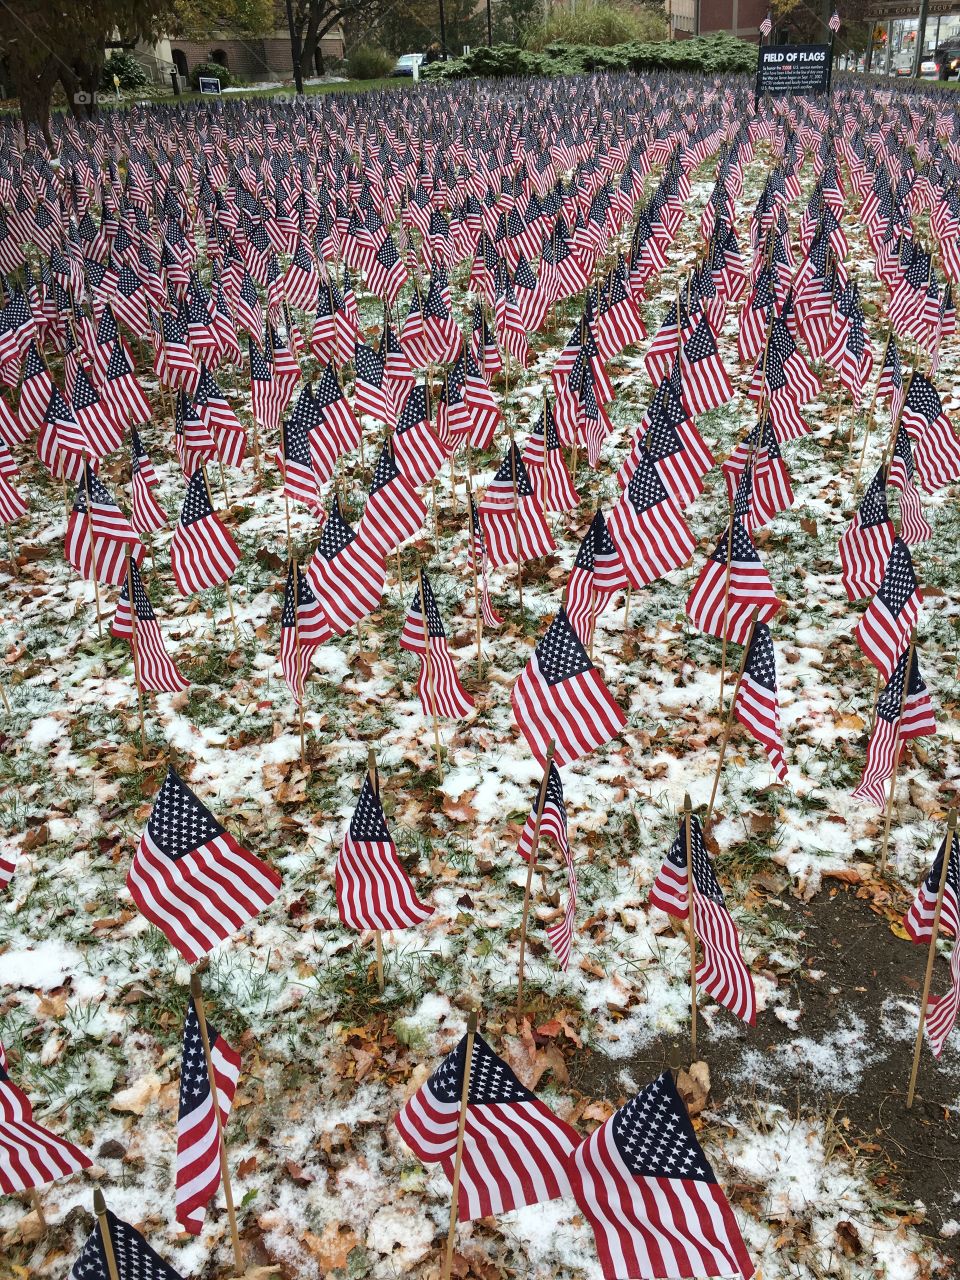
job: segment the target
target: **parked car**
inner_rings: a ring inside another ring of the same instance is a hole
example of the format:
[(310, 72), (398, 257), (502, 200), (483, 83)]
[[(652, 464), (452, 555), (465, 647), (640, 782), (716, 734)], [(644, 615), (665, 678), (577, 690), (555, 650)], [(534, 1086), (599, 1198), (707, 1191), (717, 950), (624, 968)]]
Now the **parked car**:
[(415, 73), (414, 68), (418, 68), (423, 64), (424, 58), (423, 54), (419, 53), (409, 53), (400, 56), (391, 74), (394, 77), (413, 77)]
[(937, 67), (937, 79), (945, 81), (960, 75), (960, 44), (946, 44), (937, 48), (934, 57)]
[(935, 59), (925, 59), (921, 62), (920, 69), (920, 78), (929, 79), (937, 79), (939, 76), (939, 66)]

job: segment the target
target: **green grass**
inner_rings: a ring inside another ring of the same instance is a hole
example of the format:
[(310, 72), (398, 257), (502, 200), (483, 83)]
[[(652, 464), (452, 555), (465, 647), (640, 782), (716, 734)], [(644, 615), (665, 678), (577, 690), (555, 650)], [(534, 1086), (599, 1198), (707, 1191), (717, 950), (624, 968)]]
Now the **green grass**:
[[(402, 88), (414, 84), (410, 78), (398, 77), (386, 77), (367, 80), (347, 80), (339, 82), (305, 85), (304, 96), (310, 96), (334, 92), (351, 94), (390, 88)], [(224, 95), (224, 99), (271, 97), (280, 94), (293, 94), (293, 83), (285, 83), (281, 86), (261, 89), (240, 87), (237, 92), (231, 92)], [(209, 100), (210, 95), (202, 95), (197, 92), (188, 91), (181, 93), (181, 100), (189, 101)], [(172, 94), (167, 96), (172, 99)], [(122, 105), (128, 105), (125, 101)]]

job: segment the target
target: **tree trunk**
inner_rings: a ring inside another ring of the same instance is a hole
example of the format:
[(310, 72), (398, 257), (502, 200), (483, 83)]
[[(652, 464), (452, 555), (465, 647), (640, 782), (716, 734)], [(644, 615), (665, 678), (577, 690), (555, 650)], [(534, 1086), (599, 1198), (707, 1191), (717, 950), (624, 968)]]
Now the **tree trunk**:
[(318, 34), (322, 16), (321, 10), (326, 10), (326, 5), (323, 0), (316, 3), (311, 3), (306, 23), (303, 30), (301, 50), (301, 66), (312, 67), (319, 47)]

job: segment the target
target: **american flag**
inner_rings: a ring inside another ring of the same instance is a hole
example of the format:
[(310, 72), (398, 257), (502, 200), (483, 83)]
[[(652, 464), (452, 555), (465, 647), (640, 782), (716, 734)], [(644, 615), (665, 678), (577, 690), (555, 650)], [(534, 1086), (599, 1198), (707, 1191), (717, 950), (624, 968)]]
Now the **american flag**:
[(343, 516), (338, 499), (335, 500), (321, 534), (320, 541), (307, 569), (307, 579), (311, 589), (320, 602), (335, 635), (343, 635), (356, 623), (379, 607), (386, 581), (385, 558), (374, 551), (362, 541)]
[(841, 24), (841, 20), (838, 13), (835, 9), (831, 14), (828, 24), (830, 31), (835, 34), (839, 31)]
[(627, 719), (612, 697), (572, 627), (565, 610), (561, 608), (515, 683), (510, 697), (515, 718), (537, 761), (544, 765), (548, 744), (552, 738), (556, 744), (554, 760), (561, 766), (603, 745), (623, 728)]
[(227, 582), (241, 561), (241, 551), (229, 531), (213, 510), (206, 478), (199, 466), (190, 478), (180, 517), (172, 538), (170, 550), (172, 571), (180, 594), (185, 595)]
[(640, 443), (636, 451), (636, 463), (626, 487), (609, 515), (608, 525), (620, 553), (626, 573), (633, 586), (638, 589), (689, 562), (696, 547), (696, 542), (680, 511), (678, 504), (670, 495), (644, 445)]
[(0, 1043), (0, 1193), (11, 1195), (40, 1187), (90, 1167), (93, 1162), (83, 1150), (34, 1121), (30, 1099), (9, 1077), (4, 1049)]
[(65, 473), (73, 478), (82, 473), (82, 460), (84, 456), (97, 456), (93, 446), (69, 405), (56, 386), (52, 386), (48, 405), (45, 412), (37, 445), (37, 453), (53, 475)]
[(909, 435), (901, 424), (897, 432), (888, 475), (889, 484), (900, 491), (901, 538), (909, 545), (918, 545), (932, 538), (932, 529), (924, 516), (921, 501), (914, 481), (915, 471)]
[(960, 442), (943, 408), (942, 400), (931, 382), (921, 373), (915, 372), (910, 382), (902, 414), (902, 424), (915, 442), (914, 460), (921, 487), (929, 494), (960, 477)]
[(17, 416), (21, 435), (7, 443), (16, 443), (21, 439), (25, 439), (43, 426), (54, 388), (36, 340), (31, 341), (22, 362), (22, 374)]
[(773, 27), (771, 14), (769, 12), (760, 24), (759, 29), (760, 33), (764, 38), (768, 38), (772, 31)]
[(842, 581), (849, 600), (854, 601), (873, 595), (882, 581), (895, 535), (894, 527), (889, 514), (886, 495), (886, 469), (881, 466), (872, 479), (853, 519), (840, 537), (839, 548)]
[[(551, 761), (540, 822), (539, 834), (541, 839), (546, 834), (563, 854), (567, 873), (568, 887), (567, 903), (560, 920), (545, 929), (562, 970), (567, 970), (571, 954), (577, 894), (577, 876), (568, 837), (567, 816), (561, 777), (556, 765)], [(538, 788), (534, 803), (523, 827), (518, 844), (518, 852), (525, 861), (529, 861), (534, 852), (533, 844), (540, 796)]]
[(307, 385), (303, 388), (292, 412), (282, 423), (281, 442), (274, 458), (283, 476), (283, 493), (286, 498), (303, 502), (316, 514), (322, 514), (322, 508), (319, 485), (332, 476), (338, 455), (336, 444), (330, 440), (322, 430), (322, 415), (313, 398), (311, 386)]
[[(687, 599), (686, 610), (693, 623), (702, 631), (717, 638), (724, 638), (725, 600), (728, 594), (726, 613), (726, 639), (740, 645), (746, 642), (754, 608), (758, 609), (758, 622), (768, 623), (775, 615), (781, 605), (758, 554), (738, 515), (734, 517), (712, 554), (708, 559)], [(727, 574), (728, 553), (730, 570)]]
[(371, 929), (390, 930), (414, 927), (427, 920), (434, 910), (432, 906), (419, 900), (408, 875), (400, 861), (388, 829), (379, 796), (368, 774), (364, 779), (359, 798), (336, 863), (335, 873), (337, 901), (340, 920), (347, 927), (358, 930)]
[[(509, 1066), (497, 1056), (479, 1034), (473, 1040), (458, 1200), (458, 1219), (464, 1221), (494, 1215), (569, 1195), (568, 1165), (580, 1136), (521, 1084)], [(452, 1182), (468, 1039), (464, 1037), (394, 1118), (397, 1129), (406, 1144), (423, 1163), (439, 1163)]]
[(736, 693), (733, 710), (738, 721), (763, 745), (775, 774), (781, 782), (786, 782), (788, 774), (784, 753), (779, 704), (774, 646), (769, 628), (761, 623), (756, 623), (741, 677)]
[(542, 505), (538, 504), (534, 490), (517, 445), (511, 440), (505, 455), (477, 508), (492, 565), (499, 566), (521, 562), (545, 555), (557, 548), (544, 517)]
[(137, 565), (131, 559), (129, 573), (133, 586), (133, 595), (136, 618), (134, 623), (131, 613), (128, 578), (125, 574), (116, 612), (111, 628), (111, 636), (129, 640), (136, 653), (135, 674), (142, 689), (161, 692), (175, 692), (189, 687), (189, 682), (184, 678), (166, 652), (161, 630)]
[(682, 343), (680, 360), (684, 400), (689, 412), (695, 416), (726, 404), (733, 398), (733, 389), (719, 354), (717, 344), (706, 318), (701, 315), (692, 334)]
[(370, 488), (364, 507), (358, 533), (359, 539), (379, 555), (386, 556), (410, 538), (415, 537), (423, 526), (427, 513), (426, 505), (409, 481), (402, 475), (395, 462), (391, 445), (388, 441), (383, 446), (374, 471)]
[(273, 432), (278, 425), (286, 400), (286, 396), (279, 381), (274, 375), (274, 363), (268, 354), (261, 349), (253, 337), (248, 337), (248, 349), (251, 381), (250, 385), (251, 403), (251, 411), (256, 423), (266, 431)]
[[(705, 990), (739, 1019), (753, 1026), (756, 1016), (756, 1001), (752, 977), (742, 958), (736, 927), (728, 910), (704, 843), (702, 827), (698, 816), (690, 814), (690, 835), (694, 907), (694, 931), (703, 946), (703, 957), (696, 971), (697, 987)], [(653, 883), (649, 897), (650, 904), (679, 919), (686, 919), (689, 907), (686, 844), (686, 819), (682, 817), (678, 834)]]
[(360, 427), (346, 397), (343, 392), (333, 362), (329, 359), (318, 380), (314, 394), (314, 400), (322, 412), (324, 423), (329, 433), (338, 443), (340, 452), (345, 453), (360, 446), (361, 437)]
[(487, 549), (483, 531), (472, 492), (470, 492), (468, 498), (472, 537), (472, 553), (480, 585), (480, 606), (483, 623), (490, 627), (499, 627), (503, 620), (494, 609), (489, 593), (487, 569)]
[(595, 513), (587, 533), (580, 546), (566, 587), (565, 606), (570, 623), (583, 643), (588, 646), (592, 641), (596, 620), (615, 592), (628, 586), (629, 581), (621, 555), (609, 531), (602, 512), (598, 509)]
[(151, 491), (159, 482), (151, 460), (144, 447), (138, 432), (132, 427), (131, 434), (132, 503), (131, 512), (131, 524), (138, 533), (151, 533), (165, 527), (167, 520), (166, 515)]
[(306, 577), (294, 559), (289, 565), (281, 617), (280, 661), (286, 681), (296, 701), (301, 703), (311, 658), (314, 651), (334, 635), (322, 606), (313, 593)]
[(192, 400), (182, 388), (176, 393), (175, 410), (175, 438), (174, 443), (184, 476), (189, 478), (201, 464), (218, 456), (217, 444), (207, 426), (201, 419)]
[(234, 934), (274, 900), (281, 886), (280, 875), (240, 845), (201, 803), (170, 766), (127, 874), (126, 885), (140, 912), (165, 935), (170, 943), (189, 964), (195, 964), (218, 944)]
[(463, 337), (459, 327), (450, 315), (440, 287), (436, 279), (432, 276), (423, 307), (423, 341), (428, 360), (440, 365), (455, 360), (463, 344)]
[(608, 1119), (576, 1148), (569, 1166), (573, 1195), (592, 1227), (604, 1280), (633, 1277), (651, 1280), (668, 1277), (740, 1275), (747, 1280), (755, 1273), (731, 1208), (700, 1145), (670, 1074), (666, 1071)]
[(856, 636), (861, 649), (880, 671), (884, 679), (889, 681), (900, 657), (907, 648), (911, 633), (916, 623), (922, 598), (913, 569), (912, 559), (905, 543), (897, 537), (893, 543), (881, 583), (874, 597), (856, 628)]
[(134, 374), (133, 366), (123, 342), (118, 339), (113, 344), (106, 368), (102, 391), (103, 399), (115, 412), (119, 412), (121, 420), (142, 423), (151, 422), (152, 410), (143, 389)]
[[(11, 524), (28, 514), (29, 508), (22, 496), (10, 481), (7, 470), (2, 464), (2, 459), (0, 459), (0, 524)], [(5, 446), (1, 446), (0, 452), (5, 451)], [(8, 450), (4, 455), (9, 457)], [(15, 466), (12, 473), (16, 474)]]
[(421, 663), (417, 686), (418, 695), (425, 714), (454, 718), (464, 717), (474, 707), (474, 700), (461, 685), (448, 645), (443, 624), (430, 581), (425, 573), (421, 573), (419, 585), (407, 613), (399, 642), (401, 647), (421, 656)]
[(124, 581), (126, 572), (126, 555), (129, 548), (136, 564), (142, 563), (146, 550), (137, 534), (89, 463), (85, 461), (83, 475), (78, 484), (66, 531), (65, 554), (69, 563), (84, 578), (96, 577), (99, 582), (119, 585)]
[[(934, 713), (927, 688), (921, 676), (916, 652), (908, 650), (900, 658), (888, 683), (877, 699), (875, 718), (862, 777), (853, 795), (857, 799), (867, 799), (881, 809), (886, 809), (887, 798), (885, 788), (898, 762), (902, 742), (911, 738), (935, 734), (937, 729)], [(908, 679), (906, 674), (908, 655), (911, 659)]]
[(414, 487), (429, 484), (436, 476), (450, 452), (450, 448), (440, 440), (430, 425), (428, 408), (427, 389), (422, 383), (410, 388), (397, 421), (393, 439), (393, 453), (399, 469)]
[(581, 499), (574, 486), (563, 459), (560, 440), (552, 408), (544, 396), (543, 410), (533, 426), (524, 447), (522, 459), (538, 502), (545, 511), (560, 512), (576, 510)]
[(201, 363), (196, 387), (192, 395), (199, 418), (211, 433), (215, 441), (217, 455), (226, 466), (241, 467), (246, 449), (246, 434), (224, 393), (205, 363)]
[(788, 466), (783, 459), (772, 421), (768, 414), (732, 452), (722, 466), (730, 502), (734, 502), (740, 479), (752, 454), (752, 480), (749, 506), (743, 517), (744, 526), (749, 534), (766, 524), (782, 511), (787, 509), (795, 502)]
[(366, 413), (389, 425), (394, 418), (387, 402), (385, 361), (382, 355), (364, 343), (356, 341), (354, 349), (355, 387), (355, 405), (358, 413)]
[[(183, 1280), (179, 1273), (157, 1254), (139, 1232), (107, 1210), (106, 1217), (111, 1246), (117, 1272), (117, 1280)], [(95, 1225), (71, 1269), (69, 1280), (112, 1280), (99, 1225)]]
[(891, 335), (877, 387), (877, 397), (890, 399), (891, 420), (897, 421), (904, 403), (905, 385), (903, 374), (903, 367), (898, 345), (895, 338)]
[[(929, 873), (918, 889), (913, 902), (904, 917), (903, 924), (912, 941), (919, 944), (930, 941), (940, 880), (943, 873), (943, 861), (947, 854), (947, 839), (945, 836)], [(960, 838), (955, 831), (949, 838), (951, 842), (939, 927), (947, 936), (960, 937)]]
[(371, 291), (384, 299), (391, 306), (395, 304), (408, 277), (393, 237), (389, 232), (385, 232), (382, 240), (372, 261), (366, 269), (366, 280)]
[[(928, 1000), (925, 1028), (934, 1056), (939, 1057), (960, 1011), (960, 946), (955, 941), (950, 962), (951, 988), (944, 996), (930, 996)], [(920, 888), (904, 920), (904, 925), (912, 940), (919, 943), (929, 942), (932, 934), (933, 920), (947, 844), (945, 837), (930, 872)], [(960, 937), (960, 846), (956, 832), (949, 834), (950, 848), (939, 927), (947, 936)]]
[[(176, 1191), (176, 1219), (188, 1233), (195, 1235), (201, 1234), (205, 1208), (218, 1191), (221, 1179), (220, 1142), (205, 1052), (195, 1005), (191, 997), (184, 1026), (177, 1125)], [(206, 1028), (216, 1089), (221, 1126), (226, 1127), (236, 1090), (240, 1067), (240, 1056), (207, 1018)]]

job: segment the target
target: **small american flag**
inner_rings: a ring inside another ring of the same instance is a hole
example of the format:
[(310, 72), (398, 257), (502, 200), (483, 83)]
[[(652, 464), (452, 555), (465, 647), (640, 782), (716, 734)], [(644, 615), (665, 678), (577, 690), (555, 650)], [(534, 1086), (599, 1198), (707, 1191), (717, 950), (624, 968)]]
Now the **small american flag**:
[(430, 582), (425, 573), (421, 573), (420, 582), (405, 619), (400, 638), (401, 647), (420, 656), (421, 662), (417, 685), (417, 690), (424, 714), (460, 719), (474, 707), (474, 700), (461, 685), (448, 645), (442, 620)]
[(126, 555), (129, 548), (136, 563), (141, 563), (145, 555), (145, 549), (139, 537), (89, 463), (85, 462), (83, 476), (78, 484), (66, 532), (65, 552), (68, 562), (84, 578), (96, 577), (98, 581), (118, 586), (124, 581), (126, 572)]
[(500, 465), (477, 508), (491, 562), (495, 567), (521, 562), (545, 555), (557, 548), (544, 517), (542, 505), (538, 503), (530, 479), (517, 446), (512, 440)]
[(915, 442), (914, 459), (921, 486), (929, 494), (960, 477), (960, 444), (952, 425), (943, 408), (942, 400), (932, 383), (922, 374), (915, 372), (909, 386), (902, 415), (902, 424)]
[[(579, 1135), (522, 1085), (508, 1065), (493, 1052), (480, 1035), (474, 1036), (458, 1198), (458, 1218), (463, 1222), (562, 1197), (570, 1192), (567, 1165), (579, 1141)], [(439, 1163), (452, 1182), (468, 1038), (464, 1037), (394, 1118), (403, 1140), (424, 1163)]]
[(912, 559), (905, 543), (897, 537), (893, 543), (882, 580), (876, 594), (856, 628), (857, 641), (862, 651), (880, 671), (885, 680), (889, 681), (900, 657), (906, 650), (919, 613), (922, 597), (913, 569)]
[(131, 510), (131, 525), (139, 533), (153, 533), (166, 526), (167, 516), (152, 493), (152, 489), (160, 484), (151, 460), (136, 429), (131, 430), (132, 505)]
[(701, 315), (692, 334), (682, 343), (680, 360), (684, 401), (691, 415), (699, 415), (726, 404), (733, 398), (733, 388), (720, 357), (718, 347), (706, 317)]
[(766, 524), (782, 511), (788, 509), (795, 500), (788, 468), (782, 456), (774, 427), (769, 416), (765, 416), (763, 423), (758, 423), (723, 463), (722, 470), (726, 481), (729, 500), (733, 503), (740, 478), (752, 454), (752, 479), (749, 506), (743, 518), (745, 528), (749, 534)]
[[(177, 1125), (176, 1193), (176, 1219), (188, 1233), (195, 1235), (201, 1234), (205, 1208), (218, 1191), (221, 1179), (220, 1144), (205, 1053), (195, 1005), (191, 997), (184, 1026)], [(229, 1117), (239, 1077), (240, 1057), (208, 1019), (206, 1026), (221, 1124), (225, 1128)]]
[[(283, 475), (283, 493), (285, 498), (303, 502), (317, 515), (323, 514), (318, 484), (332, 475), (336, 460), (336, 449), (332, 447), (328, 453), (323, 452), (324, 437), (314, 429), (322, 424), (322, 417), (314, 404), (311, 387), (305, 385), (293, 410), (283, 421), (280, 446), (275, 454), (275, 460)], [(318, 474), (316, 467), (318, 451), (324, 470)]]
[(633, 586), (638, 589), (689, 562), (696, 547), (696, 541), (680, 510), (678, 503), (669, 493), (644, 445), (641, 441), (635, 450), (635, 464), (624, 492), (610, 513), (608, 525), (621, 555), (626, 574)]
[(546, 511), (556, 512), (573, 511), (578, 507), (580, 499), (563, 459), (560, 440), (552, 408), (545, 397), (543, 408), (525, 443), (522, 458), (538, 503)]
[[(118, 1280), (183, 1280), (179, 1273), (159, 1256), (136, 1229), (116, 1217), (111, 1211), (107, 1209), (106, 1218)], [(71, 1270), (69, 1280), (109, 1280), (110, 1273), (99, 1226), (95, 1224)]]
[[(703, 948), (703, 957), (696, 971), (697, 986), (705, 990), (737, 1017), (751, 1025), (756, 1021), (756, 1001), (752, 975), (742, 959), (736, 927), (728, 910), (704, 843), (702, 827), (698, 816), (690, 814), (690, 835), (694, 898), (694, 931)], [(652, 905), (679, 919), (686, 919), (689, 910), (686, 846), (686, 821), (681, 819), (679, 832), (652, 885), (649, 900)]]
[[(726, 612), (726, 639), (743, 645), (746, 641), (754, 608), (758, 609), (758, 622), (768, 623), (775, 615), (781, 605), (761, 560), (739, 517), (735, 517), (701, 572), (687, 600), (686, 610), (693, 623), (702, 631), (717, 638), (723, 638), (725, 596), (729, 585), (729, 600)], [(730, 556), (729, 584), (727, 571), (728, 551)]]
[(736, 694), (733, 711), (738, 721), (763, 745), (775, 774), (781, 782), (786, 782), (788, 774), (783, 745), (778, 694), (774, 646), (769, 628), (760, 622), (755, 627)]
[(307, 674), (313, 652), (334, 634), (322, 607), (310, 587), (306, 577), (295, 560), (290, 560), (281, 618), (280, 660), (286, 681), (297, 702), (302, 701)]
[(626, 588), (630, 582), (618, 549), (609, 531), (602, 512), (598, 509), (595, 513), (587, 533), (580, 546), (566, 587), (565, 606), (570, 623), (584, 644), (591, 643), (597, 618), (616, 591)]
[[(567, 816), (561, 777), (556, 766), (551, 760), (539, 829), (539, 837), (549, 836), (564, 856), (568, 882), (568, 898), (562, 917), (559, 921), (547, 927), (546, 932), (562, 970), (567, 970), (571, 953), (577, 894), (577, 876), (568, 837)], [(539, 801), (539, 788), (518, 841), (518, 853), (527, 862), (533, 854), (533, 844)]]
[(0, 1193), (10, 1195), (40, 1187), (90, 1167), (93, 1162), (84, 1151), (34, 1121), (32, 1106), (26, 1094), (10, 1079), (4, 1049), (0, 1044)]
[(503, 620), (494, 609), (489, 592), (487, 569), (487, 550), (483, 531), (472, 492), (469, 493), (469, 507), (472, 535), (472, 552), (480, 583), (481, 609), (482, 620), (486, 626), (495, 627), (502, 625)]
[(908, 678), (907, 667), (908, 650), (900, 658), (890, 680), (877, 699), (875, 719), (870, 739), (862, 779), (853, 794), (855, 799), (867, 799), (883, 810), (887, 801), (885, 787), (898, 762), (902, 742), (911, 738), (935, 734), (937, 727), (928, 691), (920, 673), (917, 653), (913, 651)]
[[(934, 1056), (939, 1057), (960, 1011), (960, 945), (955, 941), (950, 962), (951, 988), (945, 995), (939, 997), (931, 995), (928, 1001), (925, 1028)], [(945, 837), (930, 872), (918, 891), (914, 901), (904, 919), (904, 925), (912, 940), (919, 943), (929, 943), (932, 934), (933, 920), (947, 844)], [(960, 937), (960, 842), (955, 832), (950, 835), (950, 848), (939, 927), (947, 936)]]
[(340, 508), (339, 499), (335, 499), (317, 548), (306, 571), (310, 588), (321, 604), (335, 635), (343, 635), (356, 623), (379, 607), (386, 581), (385, 558), (363, 542), (345, 519)]
[(835, 9), (831, 14), (828, 24), (830, 31), (835, 34), (839, 31), (841, 24), (841, 20), (838, 13)]
[(888, 478), (889, 484), (900, 491), (901, 538), (909, 545), (918, 545), (932, 538), (932, 529), (924, 516), (921, 502), (914, 480), (915, 472), (909, 435), (901, 424), (897, 431), (895, 445), (891, 459)]
[(645, 1280), (667, 1277), (740, 1275), (747, 1280), (755, 1273), (731, 1208), (700, 1145), (670, 1074), (666, 1071), (606, 1121), (577, 1147), (570, 1162), (570, 1178), (575, 1199), (592, 1226), (604, 1280), (634, 1277)]
[(366, 413), (389, 425), (392, 420), (391, 410), (387, 403), (385, 361), (382, 355), (366, 344), (358, 341), (354, 348), (355, 388), (355, 406), (358, 413)]
[(165, 934), (171, 944), (189, 964), (195, 964), (219, 943), (234, 934), (274, 900), (281, 885), (280, 875), (240, 845), (218, 822), (170, 766), (127, 874), (126, 884), (140, 912)]
[(849, 600), (854, 601), (873, 595), (882, 581), (895, 535), (887, 504), (885, 468), (880, 467), (872, 479), (853, 519), (840, 537), (839, 548), (842, 581)]
[(368, 774), (365, 778), (357, 804), (336, 863), (335, 876), (339, 917), (343, 924), (356, 930), (373, 929), (389, 930), (413, 927), (428, 919), (435, 908), (419, 900), (407, 873), (401, 864), (388, 829), (380, 800)]
[(605, 744), (624, 727), (626, 718), (612, 697), (572, 627), (565, 611), (561, 608), (515, 683), (511, 696), (515, 719), (538, 762), (545, 764), (547, 746), (552, 738), (556, 742), (555, 761), (559, 767)]
[(441, 442), (430, 424), (428, 411), (427, 390), (424, 384), (417, 384), (410, 388), (398, 418), (393, 438), (393, 451), (399, 469), (414, 486), (427, 485), (435, 478), (450, 452), (449, 447)]
[(199, 466), (191, 476), (179, 520), (173, 535), (170, 548), (172, 570), (180, 595), (186, 595), (227, 582), (241, 561), (241, 552), (229, 531), (213, 510), (205, 475)]
[(131, 559), (129, 574), (133, 587), (134, 606), (136, 615), (135, 626), (131, 614), (128, 579), (125, 575), (111, 631), (111, 636), (129, 640), (136, 651), (135, 673), (142, 689), (163, 692), (175, 692), (189, 687), (189, 682), (184, 678), (166, 652), (162, 634), (139, 570)]
[(314, 393), (314, 400), (321, 410), (324, 422), (330, 434), (338, 443), (341, 454), (359, 447), (361, 439), (360, 427), (339, 382), (333, 360), (328, 360), (317, 383)]
[(358, 531), (359, 539), (381, 555), (385, 557), (410, 538), (415, 537), (422, 527), (427, 515), (426, 505), (412, 485), (401, 473), (396, 464), (390, 442), (384, 444), (375, 468)]

